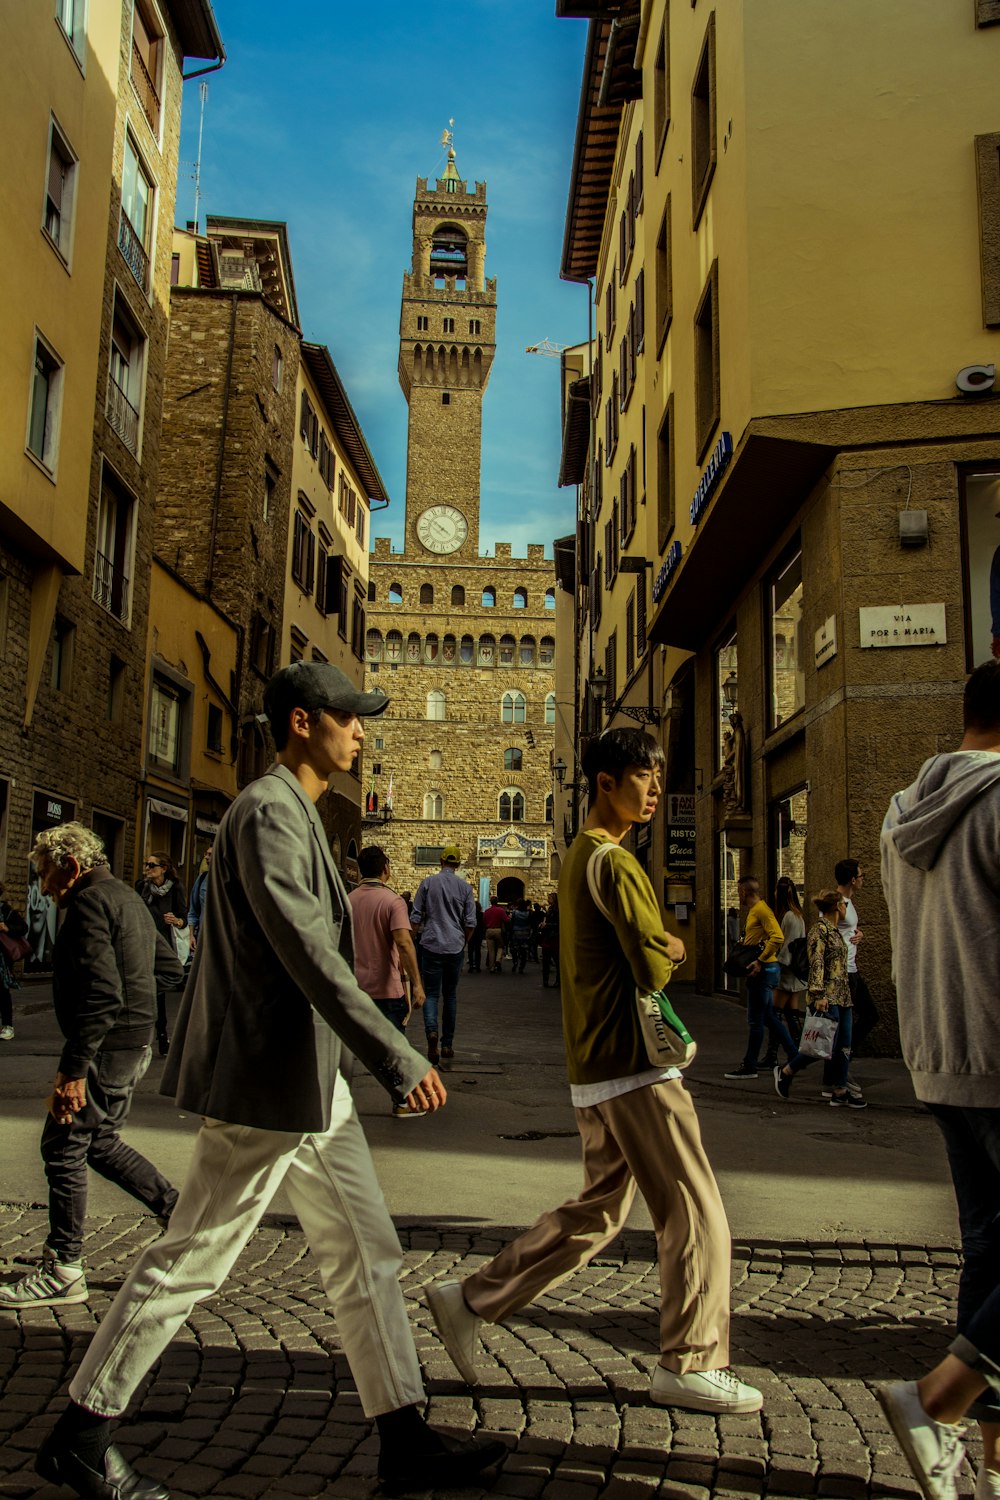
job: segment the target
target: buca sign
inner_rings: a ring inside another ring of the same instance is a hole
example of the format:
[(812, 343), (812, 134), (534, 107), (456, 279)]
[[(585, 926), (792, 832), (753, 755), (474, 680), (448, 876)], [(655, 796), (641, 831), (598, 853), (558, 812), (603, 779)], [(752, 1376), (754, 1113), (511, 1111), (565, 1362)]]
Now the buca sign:
[(690, 519), (692, 526), (696, 525), (732, 457), (733, 449), (731, 434), (724, 431), (720, 437), (703, 472), (690, 507)]
[(653, 584), (652, 595), (654, 603), (659, 601), (663, 594), (672, 575), (680, 561), (682, 553), (682, 548), (680, 540), (675, 540), (668, 549), (665, 559)]

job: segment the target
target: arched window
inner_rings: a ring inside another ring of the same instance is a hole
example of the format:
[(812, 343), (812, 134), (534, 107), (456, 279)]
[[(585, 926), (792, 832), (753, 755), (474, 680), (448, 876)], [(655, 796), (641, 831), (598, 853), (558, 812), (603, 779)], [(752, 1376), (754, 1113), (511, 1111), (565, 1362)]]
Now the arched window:
[(401, 604), (403, 600), (401, 584), (397, 582), (392, 582), (389, 587), (388, 600), (389, 603)]
[(406, 650), (406, 662), (417, 665), (420, 661), (422, 652), (421, 639), (418, 633), (414, 632), (410, 632), (407, 639)]
[(544, 721), (546, 725), (554, 725), (556, 721), (556, 697), (554, 693), (551, 693), (546, 696), (545, 702)]
[(428, 762), (429, 768), (433, 770), (440, 770), (443, 765), (443, 757), (442, 752), (438, 749), (432, 749), (429, 753)]
[(498, 800), (498, 817), (501, 822), (523, 822), (525, 817), (525, 801), (523, 792), (517, 788), (508, 788), (501, 793)]
[(526, 699), (520, 691), (508, 691), (502, 697), (502, 723), (507, 724), (517, 723), (522, 725), (525, 721), (526, 705)]
[(546, 796), (545, 803), (545, 808), (544, 821), (550, 824), (553, 822), (554, 808), (554, 800), (551, 792)]
[(519, 655), (520, 665), (525, 666), (533, 665), (535, 660), (536, 646), (534, 638), (530, 636), (526, 636), (521, 638)]
[(462, 280), (468, 275), (468, 241), (465, 232), (459, 225), (450, 223), (437, 226), (433, 233), (430, 256), (430, 275), (435, 278), (455, 277)]
[(483, 607), (495, 607), (496, 601), (496, 590), (494, 586), (490, 585), (486, 585), (483, 589), (481, 603)]
[(425, 793), (423, 800), (423, 819), (428, 820), (441, 820), (443, 816), (443, 795), (437, 791)]
[(367, 597), (369, 602), (376, 602), (376, 586), (374, 581), (370, 580), (368, 584)]
[(503, 762), (505, 771), (518, 771), (522, 769), (523, 757), (523, 751), (519, 748), (511, 747), (504, 750)]
[(527, 590), (523, 587), (519, 587), (514, 590), (513, 599), (513, 605), (514, 609), (527, 609)]
[(383, 652), (383, 640), (381, 632), (376, 628), (372, 628), (367, 631), (366, 638), (366, 656), (369, 661), (381, 661)]
[(425, 583), (420, 586), (419, 597), (420, 606), (429, 605), (433, 605), (434, 599), (434, 592), (433, 585), (429, 583)]
[(555, 595), (555, 589), (552, 586), (545, 591), (545, 609), (555, 609), (556, 600)]
[(457, 584), (452, 586), (451, 595), (451, 604), (454, 606), (464, 606), (465, 602), (465, 588), (461, 585)]
[(444, 693), (438, 690), (433, 690), (427, 694), (426, 707), (426, 720), (444, 721), (445, 717), (446, 698)]
[(495, 638), (490, 634), (484, 634), (479, 640), (478, 662), (480, 666), (492, 667), (495, 663), (496, 657), (496, 645)]
[(512, 635), (506, 634), (500, 638), (499, 657), (500, 666), (513, 666), (515, 657), (516, 645), (515, 639)]
[(403, 638), (401, 632), (397, 630), (391, 630), (386, 633), (385, 642), (385, 659), (391, 663), (397, 663), (401, 661), (403, 656)]
[(448, 634), (443, 638), (442, 649), (442, 661), (444, 665), (450, 666), (455, 664), (457, 657), (457, 647), (455, 635)]
[(475, 644), (473, 639), (469, 634), (462, 637), (459, 653), (459, 663), (465, 665), (472, 664), (475, 656)]
[(555, 641), (553, 637), (544, 635), (541, 639), (539, 649), (539, 666), (551, 666), (554, 660), (555, 646)]
[(425, 639), (424, 652), (424, 658), (426, 663), (433, 664), (437, 662), (439, 653), (439, 640), (436, 633), (429, 633)]

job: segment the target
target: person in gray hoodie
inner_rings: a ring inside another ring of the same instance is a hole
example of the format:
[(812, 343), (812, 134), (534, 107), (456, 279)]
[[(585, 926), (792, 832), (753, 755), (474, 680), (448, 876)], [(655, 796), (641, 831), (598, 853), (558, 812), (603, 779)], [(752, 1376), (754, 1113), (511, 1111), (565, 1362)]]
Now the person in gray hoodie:
[(927, 759), (913, 784), (892, 799), (881, 834), (883, 890), (888, 903), (901, 1041), (916, 1095), (932, 1113), (943, 1134), (958, 1205), (964, 1260), (958, 1293), (957, 1335), (944, 1359), (919, 1381), (885, 1385), (877, 1394), (926, 1500), (953, 1500), (963, 1456), (962, 1419), (973, 1415), (981, 1423), (984, 1457), (975, 1488), (976, 1500), (1000, 1498), (1000, 1005), (997, 988), (1000, 965), (1000, 660), (978, 666), (967, 682), (964, 698), (964, 736), (958, 750)]

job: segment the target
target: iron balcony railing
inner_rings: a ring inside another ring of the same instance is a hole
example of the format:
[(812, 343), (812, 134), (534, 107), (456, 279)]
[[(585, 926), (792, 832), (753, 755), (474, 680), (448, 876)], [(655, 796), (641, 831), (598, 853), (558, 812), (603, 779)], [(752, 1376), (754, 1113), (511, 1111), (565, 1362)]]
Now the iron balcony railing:
[(93, 597), (100, 605), (121, 621), (127, 621), (129, 609), (129, 580), (122, 569), (116, 567), (114, 561), (98, 551), (96, 558)]
[(156, 88), (133, 36), (132, 47), (131, 78), (146, 117), (155, 135), (159, 134), (160, 108), (160, 101)]
[(146, 291), (149, 259), (144, 246), (139, 235), (123, 209), (121, 213), (119, 236), (119, 246), (132, 273), (142, 289)]
[(109, 423), (132, 454), (137, 455), (139, 420), (139, 413), (129, 400), (125, 392), (113, 376), (109, 376), (108, 397), (106, 412)]

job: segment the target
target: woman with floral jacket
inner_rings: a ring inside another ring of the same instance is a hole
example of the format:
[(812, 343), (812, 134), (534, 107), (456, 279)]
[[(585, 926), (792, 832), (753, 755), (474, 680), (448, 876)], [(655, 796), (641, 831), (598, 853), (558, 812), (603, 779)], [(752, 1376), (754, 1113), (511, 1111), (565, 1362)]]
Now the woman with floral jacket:
[[(810, 1010), (828, 1017), (838, 1025), (831, 1062), (833, 1093), (829, 1103), (834, 1107), (865, 1108), (862, 1096), (849, 1094), (847, 1088), (853, 1033), (853, 1008), (847, 976), (847, 948), (838, 929), (838, 922), (847, 900), (837, 889), (828, 889), (813, 898), (820, 916), (807, 935), (807, 949), (809, 960), (808, 1001)], [(816, 1059), (800, 1053), (788, 1064), (774, 1068), (775, 1087), (780, 1097), (788, 1100), (795, 1075)]]

